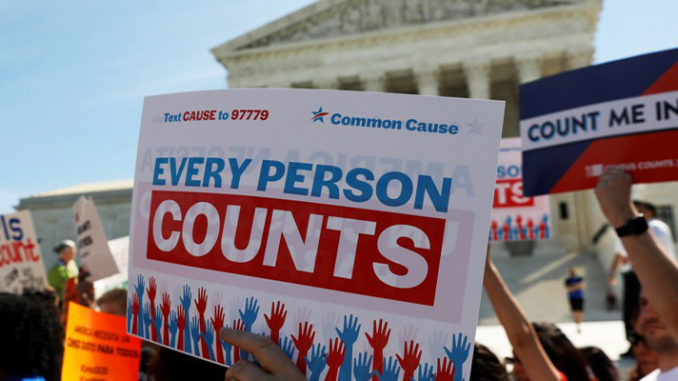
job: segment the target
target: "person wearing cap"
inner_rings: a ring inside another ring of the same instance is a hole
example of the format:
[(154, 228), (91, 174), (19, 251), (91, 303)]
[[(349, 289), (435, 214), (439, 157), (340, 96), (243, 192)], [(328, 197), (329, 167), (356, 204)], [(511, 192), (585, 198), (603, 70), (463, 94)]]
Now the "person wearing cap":
[(63, 240), (53, 249), (59, 256), (58, 262), (50, 270), (48, 276), (48, 282), (56, 291), (63, 301), (64, 286), (69, 278), (77, 278), (78, 274), (78, 269), (74, 260), (76, 255), (76, 244), (71, 240)]

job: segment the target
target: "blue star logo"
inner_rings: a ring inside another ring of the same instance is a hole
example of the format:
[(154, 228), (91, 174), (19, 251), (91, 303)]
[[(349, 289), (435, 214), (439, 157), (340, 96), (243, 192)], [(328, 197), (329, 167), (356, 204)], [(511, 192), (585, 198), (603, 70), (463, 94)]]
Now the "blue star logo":
[(311, 118), (312, 122), (321, 121), (319, 122), (324, 123), (324, 121), (323, 117), (328, 115), (328, 113), (327, 112), (323, 112), (322, 106), (321, 105), (317, 111), (312, 111), (312, 114), (315, 115)]

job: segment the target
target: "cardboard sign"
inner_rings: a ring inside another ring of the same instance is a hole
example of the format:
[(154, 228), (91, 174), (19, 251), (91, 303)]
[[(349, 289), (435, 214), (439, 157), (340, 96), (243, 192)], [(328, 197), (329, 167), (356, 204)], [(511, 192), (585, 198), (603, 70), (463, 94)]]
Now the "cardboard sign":
[(47, 283), (47, 279), (40, 249), (31, 216), (30, 211), (20, 211), (13, 214), (0, 215), (0, 292), (22, 293), (26, 289), (43, 290)]
[[(125, 236), (107, 241), (111, 253), (119, 269), (128, 269), (129, 247), (129, 236)], [(120, 288), (127, 288), (128, 276), (127, 271), (123, 271), (113, 275), (94, 282), (95, 294), (98, 297), (111, 289)]]
[(73, 380), (130, 381), (138, 379), (139, 365), (141, 354), (141, 340), (126, 334), (126, 323), (124, 317), (98, 312), (71, 302), (68, 308), (68, 317), (62, 371), (62, 380)]
[[(337, 371), (341, 379), (352, 378), (354, 359), (364, 368), (410, 375), (418, 365), (444, 363), (442, 372), (456, 371), (469, 377), (470, 352), (477, 322), (494, 176), (503, 115), (503, 102), (343, 91), (244, 89), (153, 96), (145, 99), (135, 177), (132, 213), (129, 297), (133, 304), (131, 333), (219, 364), (230, 364), (248, 355), (219, 341), (216, 335), (224, 324), (268, 336), (281, 345), (308, 378)], [(444, 349), (454, 346), (461, 355), (449, 360)], [(402, 369), (395, 355), (408, 359)]]
[(674, 49), (580, 69), (522, 85), (520, 89), (521, 120), (520, 124), (523, 150), (524, 192), (529, 196), (593, 188), (606, 167), (620, 167), (632, 175), (635, 183), (668, 181), (678, 180), (678, 154), (675, 147), (678, 136), (678, 49)]
[(118, 267), (110, 251), (107, 239), (97, 211), (93, 201), (91, 199), (81, 196), (73, 206), (74, 217), (78, 236), (78, 249), (82, 271), (88, 271), (90, 274), (89, 280), (94, 281), (119, 273)]
[(489, 239), (495, 241), (545, 240), (550, 238), (550, 216), (549, 201), (547, 196), (529, 197), (523, 195), (521, 148), (520, 138), (507, 138), (501, 140), (497, 171), (497, 178), (496, 182)]

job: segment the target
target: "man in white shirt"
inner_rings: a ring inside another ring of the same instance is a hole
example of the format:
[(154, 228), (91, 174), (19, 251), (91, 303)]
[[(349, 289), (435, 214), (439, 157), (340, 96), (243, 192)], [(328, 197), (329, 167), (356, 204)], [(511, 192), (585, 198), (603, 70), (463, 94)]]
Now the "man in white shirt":
[[(629, 260), (628, 255), (620, 240), (617, 238), (614, 246), (615, 258), (611, 266), (609, 274), (608, 284), (612, 286), (616, 284), (615, 276), (618, 269), (621, 271), (623, 282), (623, 293), (622, 316), (625, 327), (627, 340), (631, 343), (634, 336), (634, 331), (631, 319), (638, 307), (638, 302), (640, 294), (640, 284)], [(656, 219), (656, 208), (653, 204), (644, 201), (634, 200), (633, 203), (639, 213), (643, 214), (646, 220), (650, 231), (652, 235), (663, 249), (671, 255), (675, 255), (673, 238), (670, 229), (667, 224), (660, 220)], [(631, 355), (632, 352), (630, 348), (624, 355)]]

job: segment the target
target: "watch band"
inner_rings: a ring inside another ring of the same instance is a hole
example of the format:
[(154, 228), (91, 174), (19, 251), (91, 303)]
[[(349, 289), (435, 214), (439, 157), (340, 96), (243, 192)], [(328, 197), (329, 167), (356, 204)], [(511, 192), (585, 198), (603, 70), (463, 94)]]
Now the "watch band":
[(628, 220), (625, 224), (615, 229), (618, 236), (621, 237), (632, 235), (640, 235), (648, 230), (648, 225), (646, 220), (642, 214), (640, 214), (633, 218)]

